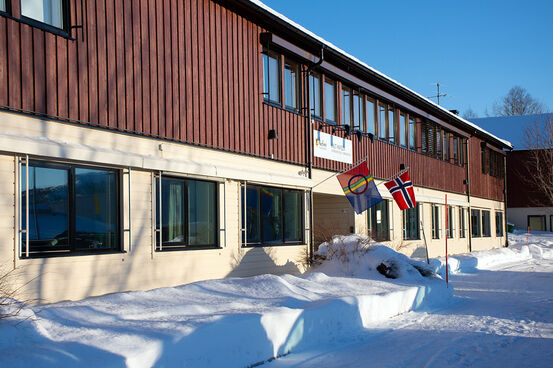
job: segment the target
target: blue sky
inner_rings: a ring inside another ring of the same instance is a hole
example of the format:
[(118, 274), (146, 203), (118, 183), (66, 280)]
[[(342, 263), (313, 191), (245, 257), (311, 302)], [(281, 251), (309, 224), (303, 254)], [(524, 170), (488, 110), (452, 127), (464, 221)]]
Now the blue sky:
[(427, 97), (436, 94), (436, 82), (440, 82), (442, 92), (451, 96), (440, 99), (440, 104), (449, 109), (459, 109), (462, 115), (470, 106), (478, 116), (484, 116), (486, 107), (491, 115), (493, 103), (505, 95), (512, 86), (519, 85), (528, 90), (531, 95), (546, 105), (549, 110), (553, 110), (553, 1), (471, 0), (386, 1), (286, 0), (262, 0), (265, 4), (401, 83)]

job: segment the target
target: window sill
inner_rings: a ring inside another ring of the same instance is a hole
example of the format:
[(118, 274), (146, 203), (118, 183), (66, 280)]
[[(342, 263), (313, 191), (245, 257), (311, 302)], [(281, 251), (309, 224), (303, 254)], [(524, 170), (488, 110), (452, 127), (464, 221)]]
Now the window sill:
[(53, 253), (55, 252), (50, 253), (32, 254), (27, 257), (23, 256), (19, 257), (20, 260), (25, 260), (42, 259), (49, 258), (47, 259), (57, 258), (80, 257), (104, 255), (108, 256), (111, 255), (123, 255), (127, 254), (127, 251), (115, 250), (107, 250), (103, 251), (80, 251), (60, 253)]
[(168, 248), (164, 247), (161, 250), (156, 248), (155, 251), (157, 253), (166, 253), (182, 251), (206, 250), (218, 250), (223, 249), (222, 247), (218, 246), (188, 246), (190, 247), (184, 246), (175, 246), (177, 247), (172, 247)]
[(307, 244), (300, 242), (296, 243), (285, 243), (265, 244), (253, 244), (241, 245), (241, 248), (262, 248), (279, 247), (300, 246), (307, 246)]

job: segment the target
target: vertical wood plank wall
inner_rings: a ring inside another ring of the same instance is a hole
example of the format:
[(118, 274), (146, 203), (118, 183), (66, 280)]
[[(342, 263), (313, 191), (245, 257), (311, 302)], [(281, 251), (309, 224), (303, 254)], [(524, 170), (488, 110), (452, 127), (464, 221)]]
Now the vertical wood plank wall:
[[(85, 26), (82, 30), (73, 30), (69, 39), (0, 15), (0, 106), (113, 129), (131, 132), (305, 165), (305, 118), (298, 114), (262, 103), (263, 74), (259, 36), (264, 30), (257, 24), (211, 0), (93, 0), (81, 1), (69, 0), (71, 24)], [(368, 155), (370, 171), (377, 177), (386, 178), (398, 171), (400, 162), (409, 167), (414, 184), (464, 193), (465, 168), (432, 158), (380, 141), (371, 142), (365, 136), (360, 143), (353, 135), (354, 162)], [(472, 193), (486, 198), (503, 199), (503, 181), (489, 176), (475, 174), (471, 179)], [(345, 169), (347, 165), (315, 157), (314, 167), (335, 170)], [(478, 157), (478, 143), (470, 141), (471, 157)], [(267, 140), (270, 129), (276, 129), (279, 139)], [(470, 164), (479, 165), (478, 160), (473, 159)], [(331, 133), (329, 126), (322, 130)], [(478, 173), (477, 165), (471, 172)]]

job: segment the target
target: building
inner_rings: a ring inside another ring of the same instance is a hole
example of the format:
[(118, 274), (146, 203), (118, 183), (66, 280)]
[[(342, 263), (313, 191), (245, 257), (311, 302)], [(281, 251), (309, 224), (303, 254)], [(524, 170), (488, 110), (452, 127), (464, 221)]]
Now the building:
[[(318, 240), (335, 233), (365, 233), (409, 254), (420, 251), (426, 237), (430, 256), (444, 255), (445, 213), (449, 214), (449, 252), (456, 253), (504, 246), (504, 152), (510, 144), (437, 105), (278, 14), (257, 1), (167, 0), (50, 1), (41, 8), (29, 0), (0, 1), (0, 149), (1, 263), (13, 270), (29, 296), (42, 302), (79, 298), (113, 292), (171, 286), (207, 279), (304, 270)], [(419, 207), (401, 213), (383, 186), (379, 187), (386, 201), (360, 215), (355, 215), (336, 180), (324, 180), (366, 158), (377, 184), (397, 173), (401, 165), (409, 168)], [(482, 170), (481, 152), (485, 153), (487, 172)]]
[[(506, 158), (507, 188), (507, 221), (513, 224), (518, 230), (553, 231), (553, 204), (537, 182), (536, 173), (541, 172), (536, 170), (536, 159), (541, 156), (541, 160), (549, 161), (550, 153), (543, 157), (538, 148), (546, 148), (550, 144), (551, 126), (553, 119), (553, 113), (471, 119), (473, 122), (485, 128), (492, 133), (498, 133), (504, 131), (507, 137), (514, 147), (513, 151), (507, 152)], [(542, 139), (538, 142), (534, 140), (537, 126), (541, 132)], [(543, 177), (547, 178), (551, 176), (544, 170)], [(530, 138), (526, 137), (526, 133), (529, 128)], [(552, 180), (545, 179), (546, 183)]]

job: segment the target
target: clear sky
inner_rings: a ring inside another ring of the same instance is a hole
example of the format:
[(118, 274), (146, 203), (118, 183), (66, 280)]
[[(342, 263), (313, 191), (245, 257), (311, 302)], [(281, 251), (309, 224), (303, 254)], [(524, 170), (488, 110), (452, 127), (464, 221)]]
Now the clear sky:
[(470, 107), (479, 116), (484, 116), (486, 109), (492, 115), (492, 105), (508, 92), (512, 86), (519, 85), (553, 111), (553, 0), (430, 0), (426, 1), (392, 0), (385, 1), (357, 0), (262, 0), (265, 4), (373, 67), (426, 97), (436, 95), (436, 82), (440, 83), (441, 93), (446, 93), (450, 97), (440, 98), (440, 104), (449, 109), (458, 109), (462, 114)]

